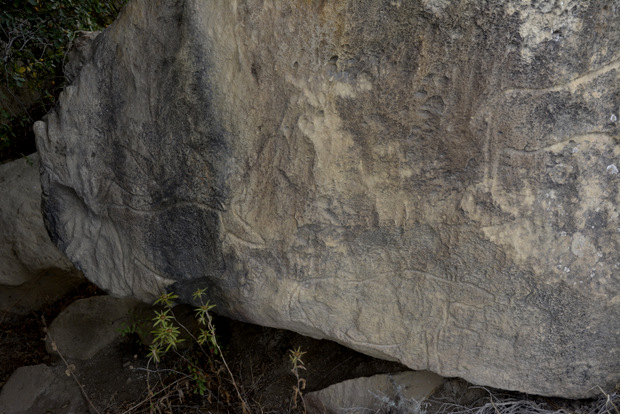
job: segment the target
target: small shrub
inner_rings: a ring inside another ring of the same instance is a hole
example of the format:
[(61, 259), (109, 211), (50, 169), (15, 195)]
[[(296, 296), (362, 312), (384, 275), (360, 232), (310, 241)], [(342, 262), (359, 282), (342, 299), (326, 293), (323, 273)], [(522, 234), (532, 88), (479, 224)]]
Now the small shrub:
[[(31, 127), (34, 121), (50, 110), (60, 90), (65, 85), (62, 73), (64, 58), (75, 36), (76, 31), (83, 30), (91, 31), (101, 29), (111, 23), (126, 0), (0, 0), (0, 158), (14, 158), (26, 144), (20, 141), (28, 140), (32, 142), (28, 149), (33, 148), (34, 141)], [(9, 147), (18, 147), (10, 152)], [(6, 153), (14, 153), (12, 157)]]
[[(208, 402), (217, 401), (233, 404), (233, 400), (223, 379), (232, 386), (233, 395), (236, 395), (242, 413), (250, 413), (249, 407), (227, 363), (217, 338), (211, 312), (215, 306), (204, 300), (206, 290), (202, 289), (194, 292), (194, 297), (200, 304), (195, 310), (195, 318), (199, 328), (194, 332), (183, 325), (175, 315), (173, 309), (178, 295), (171, 293), (164, 293), (153, 304), (161, 308), (155, 310), (151, 323), (152, 342), (148, 347), (147, 373), (157, 374), (158, 382), (153, 386), (147, 379), (148, 395), (142, 404), (148, 404), (150, 412), (158, 411), (154, 407), (167, 407), (174, 398), (181, 400), (185, 399), (185, 393), (189, 391), (207, 399)], [(131, 322), (122, 331), (133, 334), (140, 324)], [(167, 355), (173, 353), (174, 357), (170, 366), (165, 365)], [(174, 378), (170, 383), (164, 380), (161, 374), (171, 374)], [(190, 341), (186, 350), (181, 352), (178, 346)], [(154, 371), (148, 368), (151, 363), (155, 364)]]
[(291, 371), (294, 375), (296, 379), (296, 383), (293, 387), (293, 396), (292, 401), (293, 409), (298, 409), (298, 399), (301, 400), (303, 413), (306, 413), (306, 409), (305, 402), (303, 396), (303, 391), (306, 387), (306, 383), (305, 379), (301, 377), (300, 371), (306, 369), (304, 363), (301, 358), (306, 352), (302, 352), (300, 346), (293, 350), (289, 350), (290, 355), (289, 356), (291, 363), (292, 367)]

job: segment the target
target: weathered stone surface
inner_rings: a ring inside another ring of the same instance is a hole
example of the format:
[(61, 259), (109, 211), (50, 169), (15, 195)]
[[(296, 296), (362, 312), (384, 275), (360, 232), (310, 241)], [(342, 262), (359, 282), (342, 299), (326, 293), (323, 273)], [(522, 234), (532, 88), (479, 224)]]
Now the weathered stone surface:
[(72, 378), (63, 374), (61, 369), (40, 364), (38, 365), (21, 367), (16, 370), (3, 387), (0, 393), (0, 414), (46, 414), (50, 413), (79, 414), (88, 413), (89, 411), (78, 386)]
[(16, 286), (35, 278), (48, 269), (69, 270), (73, 269), (73, 265), (58, 249), (50, 240), (44, 225), (41, 210), (41, 189), (39, 171), (39, 156), (35, 153), (23, 159), (0, 165), (0, 285)]
[(55, 354), (59, 352), (65, 359), (73, 359), (86, 360), (91, 358), (121, 335), (120, 330), (124, 324), (129, 324), (131, 320), (131, 312), (146, 306), (131, 298), (120, 299), (108, 296), (95, 296), (89, 298), (77, 300), (70, 305), (57, 316), (50, 325), (46, 339), (46, 347), (49, 352)]
[(332, 385), (322, 390), (307, 394), (304, 399), (309, 414), (360, 414), (386, 412), (410, 413), (421, 412), (421, 403), (433, 393), (442, 383), (443, 377), (427, 371), (410, 371), (393, 374), (383, 374), (370, 377), (357, 378)]
[(45, 217), (55, 242), (89, 278), (114, 294), (150, 299), (166, 286), (190, 300), (194, 288), (207, 286), (220, 312), (239, 319), (332, 339), (367, 353), (480, 384), (538, 394), (583, 397), (614, 386), (620, 378), (619, 137), (620, 9), (611, 1), (517, 2), (376, 1), (298, 2), (141, 0), (130, 2), (115, 24), (93, 40), (80, 71), (64, 92), (56, 109), (35, 126), (42, 163)]

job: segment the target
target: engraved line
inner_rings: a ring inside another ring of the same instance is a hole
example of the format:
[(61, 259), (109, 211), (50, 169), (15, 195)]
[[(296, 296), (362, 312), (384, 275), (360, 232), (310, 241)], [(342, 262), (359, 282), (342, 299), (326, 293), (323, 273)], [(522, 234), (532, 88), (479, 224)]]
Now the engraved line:
[(582, 143), (589, 139), (606, 138), (611, 138), (611, 135), (603, 132), (593, 131), (582, 134), (570, 136), (562, 140), (547, 146), (537, 149), (528, 150), (528, 149), (505, 148), (502, 151), (513, 154), (527, 155), (531, 155), (547, 151), (554, 151), (561, 150), (569, 141), (574, 141), (578, 144)]
[(562, 91), (567, 89), (573, 94), (577, 88), (587, 82), (592, 80), (596, 77), (616, 69), (620, 69), (620, 60), (617, 60), (596, 70), (590, 71), (578, 76), (572, 80), (562, 84), (560, 84), (545, 88), (519, 88), (507, 89), (502, 92), (505, 94), (527, 92), (532, 92), (541, 93)]

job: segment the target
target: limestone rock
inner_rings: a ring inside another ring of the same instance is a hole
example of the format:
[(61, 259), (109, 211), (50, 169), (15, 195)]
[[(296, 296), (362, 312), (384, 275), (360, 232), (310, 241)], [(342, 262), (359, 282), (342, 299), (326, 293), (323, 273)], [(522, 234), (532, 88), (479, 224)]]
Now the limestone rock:
[(135, 0), (130, 2), (113, 25), (93, 39), (80, 70), (63, 93), (56, 108), (35, 126), (41, 158), (45, 218), (54, 241), (90, 279), (112, 293), (150, 300), (165, 287), (177, 291), (189, 302), (194, 289), (206, 286), (219, 312), (235, 318), (333, 340), (369, 354), (478, 384), (545, 395), (585, 398), (620, 381), (620, 302), (619, 139), (620, 9), (605, 1), (521, 2), (348, 0), (329, 2)]
[(384, 412), (420, 412), (422, 402), (427, 398), (441, 385), (443, 378), (433, 373), (425, 371), (410, 371), (393, 374), (383, 374), (370, 377), (358, 378), (332, 385), (322, 390), (307, 394), (304, 398), (308, 412), (312, 414), (358, 414)]
[[(108, 296), (95, 296), (89, 298), (77, 300), (70, 305), (55, 318), (50, 325), (46, 341), (46, 347), (48, 352), (56, 354), (58, 350), (65, 359), (73, 359), (86, 360), (91, 358), (120, 336), (120, 330), (124, 323), (128, 324), (131, 319), (131, 312), (142, 305), (134, 299), (129, 298), (121, 299)], [(55, 343), (55, 350), (51, 340)]]
[(0, 285), (16, 286), (34, 278), (49, 269), (55, 269), (67, 271), (73, 269), (73, 265), (58, 249), (50, 240), (44, 225), (41, 210), (41, 189), (39, 171), (39, 157), (37, 153), (19, 160), (0, 165), (0, 230)]
[(0, 393), (0, 414), (45, 414), (50, 413), (79, 414), (88, 413), (89, 411), (78, 386), (72, 378), (63, 374), (61, 370), (41, 364), (32, 366), (25, 366), (17, 369), (3, 387)]

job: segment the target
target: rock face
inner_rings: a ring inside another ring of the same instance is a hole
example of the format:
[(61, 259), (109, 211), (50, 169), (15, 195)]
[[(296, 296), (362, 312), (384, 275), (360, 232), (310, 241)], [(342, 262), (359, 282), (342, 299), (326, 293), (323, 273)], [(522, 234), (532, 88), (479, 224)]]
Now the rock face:
[(39, 168), (39, 155), (35, 153), (24, 158), (0, 166), (0, 285), (17, 286), (29, 281), (51, 269), (58, 271), (69, 271), (73, 269), (73, 265), (58, 249), (50, 240), (45, 228), (41, 211), (41, 190)]
[(72, 65), (71, 81), (55, 110), (35, 126), (41, 158), (45, 217), (55, 242), (90, 279), (115, 295), (132, 295), (148, 301), (165, 287), (180, 293), (188, 302), (195, 287), (207, 287), (220, 312), (239, 319), (334, 340), (366, 353), (479, 384), (546, 395), (585, 398), (620, 381), (620, 258), (619, 185), (620, 9), (614, 2), (577, 0), (502, 2), (424, 0), (417, 2), (365, 0), (327, 2), (135, 0), (126, 7), (114, 25), (80, 48), (81, 63)]

